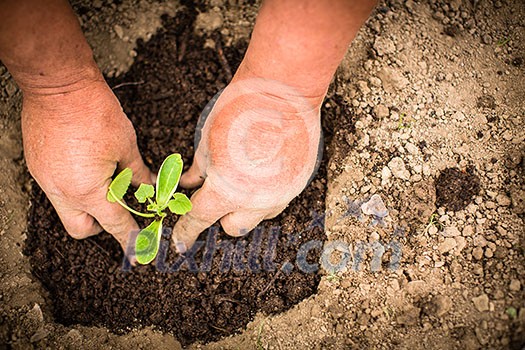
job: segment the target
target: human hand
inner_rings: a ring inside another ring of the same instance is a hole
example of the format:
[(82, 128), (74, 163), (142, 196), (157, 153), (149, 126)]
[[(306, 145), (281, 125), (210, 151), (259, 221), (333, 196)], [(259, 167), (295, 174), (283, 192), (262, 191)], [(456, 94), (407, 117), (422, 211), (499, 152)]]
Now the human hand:
[(29, 171), (44, 191), (55, 208), (66, 230), (73, 238), (82, 239), (99, 233), (104, 229), (115, 237), (126, 252), (128, 238), (131, 231), (138, 229), (136, 222), (126, 210), (116, 203), (111, 203), (106, 200), (107, 188), (117, 167), (121, 169), (127, 167), (133, 169), (133, 184), (152, 183), (152, 174), (145, 165), (138, 151), (135, 132), (130, 121), (123, 112), (118, 101), (101, 76), (93, 80), (77, 82), (73, 85), (47, 90), (32, 89), (24, 92), (22, 116), (22, 128), (25, 156)]
[(223, 91), (206, 120), (192, 166), (181, 178), (181, 187), (192, 188), (202, 185), (192, 196), (193, 210), (179, 219), (174, 228), (173, 239), (178, 249), (182, 251), (191, 247), (200, 233), (219, 219), (225, 232), (233, 236), (240, 236), (255, 228), (262, 220), (275, 217), (304, 189), (315, 168), (320, 140), (320, 105), (322, 97), (306, 98), (292, 88), (276, 81), (259, 78), (250, 78), (233, 82)]

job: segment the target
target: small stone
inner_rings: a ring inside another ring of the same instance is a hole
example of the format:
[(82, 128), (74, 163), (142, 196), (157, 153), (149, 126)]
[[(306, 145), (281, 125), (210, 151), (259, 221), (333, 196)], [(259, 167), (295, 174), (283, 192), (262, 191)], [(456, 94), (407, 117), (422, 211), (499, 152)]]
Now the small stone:
[(366, 95), (370, 93), (371, 91), (366, 81), (365, 81), (362, 80), (357, 82), (358, 89), (360, 90), (363, 95)]
[(122, 39), (124, 35), (123, 28), (119, 25), (117, 23), (114, 27), (114, 30), (116, 34), (119, 39)]
[(481, 260), (483, 257), (483, 249), (481, 247), (477, 247), (472, 250), (472, 256), (477, 260)]
[(203, 12), (198, 14), (195, 23), (195, 29), (202, 30), (208, 32), (212, 32), (217, 29), (221, 27), (223, 23), (223, 17), (221, 11), (211, 11), (209, 12)]
[(382, 83), (380, 79), (376, 77), (370, 77), (369, 80), (370, 85), (376, 87), (381, 87)]
[(493, 209), (496, 208), (496, 203), (492, 201), (486, 201), (485, 204), (485, 208), (489, 209)]
[(413, 281), (409, 281), (405, 287), (406, 292), (410, 295), (415, 296), (423, 296), (428, 294), (428, 288), (429, 286), (425, 281), (421, 280), (417, 280)]
[(492, 37), (488, 34), (486, 34), (482, 36), (482, 40), (483, 44), (490, 45), (492, 44)]
[(390, 114), (388, 107), (382, 104), (379, 104), (373, 108), (373, 112), (375, 116), (379, 119), (387, 118)]
[(411, 154), (414, 155), (418, 154), (419, 150), (419, 148), (412, 143), (408, 142), (407, 142), (405, 146), (406, 150)]
[(440, 244), (439, 243), (438, 250), (439, 250), (441, 254), (443, 254), (447, 253), (453, 249), (457, 246), (456, 240), (454, 238), (448, 237)]
[(376, 51), (378, 55), (378, 56), (382, 56), (394, 53), (396, 49), (394, 42), (390, 39), (381, 36), (377, 37), (373, 45), (373, 47)]
[(404, 325), (415, 325), (419, 322), (419, 318), (421, 310), (421, 309), (416, 307), (410, 306), (407, 310), (401, 313), (396, 319), (397, 323)]
[(487, 247), (485, 250), (485, 254), (484, 252), (485, 257), (490, 258), (492, 258), (494, 254), (492, 250), (492, 249)]
[(438, 295), (433, 298), (432, 302), (436, 308), (435, 313), (437, 317), (439, 317), (443, 316), (451, 309), (452, 305), (452, 299), (447, 296)]
[(513, 210), (516, 214), (524, 214), (525, 212), (525, 190), (521, 190), (516, 188), (511, 190), (511, 196), (512, 200)]
[(42, 311), (39, 305), (40, 304), (35, 303), (34, 307), (30, 310), (27, 313), (27, 317), (33, 321), (34, 322), (38, 323), (42, 323), (43, 321), (44, 320)]
[(388, 210), (385, 205), (382, 199), (379, 194), (374, 194), (370, 199), (370, 200), (362, 204), (361, 207), (362, 212), (367, 215), (371, 215), (375, 217), (382, 218), (386, 217), (388, 214)]
[(409, 83), (408, 79), (406, 78), (398, 71), (388, 67), (385, 67), (379, 71), (377, 75), (381, 80), (384, 88), (386, 92), (391, 93), (395, 93), (396, 91), (400, 91), (404, 89)]
[(498, 194), (496, 197), (496, 203), (497, 201), (498, 205), (506, 207), (511, 205), (511, 199), (507, 196), (503, 194)]
[(31, 337), (29, 342), (34, 343), (46, 338), (48, 336), (49, 332), (43, 328), (39, 328)]
[(458, 254), (466, 247), (467, 243), (465, 238), (461, 236), (454, 237), (455, 240), (457, 245), (456, 249), (456, 253), (458, 253)]
[(512, 279), (510, 283), (509, 288), (511, 291), (516, 292), (520, 291), (521, 287), (521, 282), (517, 279)]
[(473, 226), (469, 225), (468, 225), (464, 227), (463, 232), (462, 231), (463, 236), (468, 237), (472, 236), (474, 234), (474, 230)]
[(480, 296), (472, 298), (472, 301), (474, 305), (478, 311), (483, 312), (489, 310), (489, 299), (487, 295), (485, 294), (481, 294)]
[(487, 244), (488, 243), (484, 236), (480, 235), (476, 235), (473, 239), (473, 244), (478, 247), (485, 247)]
[(76, 330), (77, 329), (73, 329), (69, 331), (66, 336), (73, 342), (77, 342), (77, 343), (81, 342), (83, 337), (80, 331)]
[(410, 173), (406, 168), (404, 161), (399, 157), (394, 157), (388, 164), (388, 166), (394, 176), (401, 179), (405, 180), (409, 180), (410, 176)]
[(389, 168), (385, 166), (382, 170), (381, 175), (381, 184), (382, 186), (386, 185), (389, 181), (392, 175), (392, 174)]
[(460, 236), (461, 234), (459, 230), (456, 226), (448, 226), (444, 228), (443, 235), (446, 237), (453, 237)]
[(438, 230), (438, 229), (435, 225), (431, 225), (428, 230), (428, 232), (430, 235), (434, 235), (437, 234)]
[(12, 97), (16, 94), (17, 90), (17, 88), (13, 81), (8, 81), (6, 87), (5, 85), (5, 90), (8, 96), (8, 97)]

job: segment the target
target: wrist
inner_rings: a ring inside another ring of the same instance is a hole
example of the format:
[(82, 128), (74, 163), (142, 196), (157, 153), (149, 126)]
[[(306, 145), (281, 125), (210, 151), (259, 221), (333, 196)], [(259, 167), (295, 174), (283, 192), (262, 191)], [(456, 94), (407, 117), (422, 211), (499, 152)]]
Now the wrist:
[(38, 67), (18, 67), (9, 70), (25, 96), (35, 95), (33, 96), (44, 95), (56, 95), (74, 92), (85, 88), (97, 82), (104, 82), (104, 79), (99, 69), (92, 58), (90, 62), (88, 61), (82, 64), (75, 64), (71, 66), (60, 69), (51, 69), (39, 70)]
[[(268, 90), (274, 90), (270, 87), (275, 86), (275, 91), (268, 91), (269, 94), (279, 94), (282, 98), (291, 99), (301, 99), (307, 101), (314, 108), (320, 106), (326, 94), (331, 79), (331, 75), (325, 79), (326, 83), (320, 79), (314, 83), (309, 79), (305, 79), (302, 74), (295, 74), (292, 72), (285, 72), (288, 69), (279, 67), (279, 62), (268, 63), (264, 63), (265, 59), (254, 58), (247, 55), (243, 60), (233, 78), (232, 83), (254, 79), (260, 79), (269, 82), (268, 84), (264, 84)], [(286, 91), (286, 95), (282, 95), (283, 87)], [(273, 81), (275, 84), (269, 83)]]

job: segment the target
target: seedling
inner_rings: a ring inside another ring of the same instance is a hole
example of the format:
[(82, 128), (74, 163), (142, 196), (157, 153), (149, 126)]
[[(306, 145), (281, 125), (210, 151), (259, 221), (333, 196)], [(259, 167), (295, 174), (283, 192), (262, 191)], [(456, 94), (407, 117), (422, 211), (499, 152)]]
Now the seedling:
[(425, 229), (425, 231), (427, 234), (430, 228), (430, 227), (434, 226), (439, 230), (443, 229), (443, 227), (441, 223), (438, 220), (439, 215), (437, 213), (433, 213), (430, 217), (429, 219), (429, 223), (427, 225)]
[(132, 176), (132, 169), (126, 168), (121, 171), (114, 179), (109, 186), (107, 196), (108, 202), (116, 202), (132, 213), (139, 216), (147, 218), (152, 218), (155, 220), (145, 228), (140, 231), (135, 240), (135, 254), (137, 261), (141, 264), (148, 264), (155, 259), (158, 252), (162, 233), (162, 224), (163, 220), (167, 215), (165, 211), (168, 209), (173, 213), (179, 215), (184, 215), (192, 209), (192, 204), (186, 195), (175, 192), (179, 182), (183, 167), (183, 163), (180, 154), (172, 154), (165, 159), (160, 168), (157, 179), (155, 189), (152, 185), (142, 183), (135, 192), (134, 195), (139, 203), (143, 203), (148, 202), (147, 209), (147, 213), (140, 212), (128, 206), (123, 200), (123, 198), (131, 182)]
[(411, 121), (409, 117), (408, 116), (407, 118), (405, 113), (401, 113), (399, 117), (398, 126), (398, 130), (401, 130), (405, 128), (410, 128), (411, 126)]

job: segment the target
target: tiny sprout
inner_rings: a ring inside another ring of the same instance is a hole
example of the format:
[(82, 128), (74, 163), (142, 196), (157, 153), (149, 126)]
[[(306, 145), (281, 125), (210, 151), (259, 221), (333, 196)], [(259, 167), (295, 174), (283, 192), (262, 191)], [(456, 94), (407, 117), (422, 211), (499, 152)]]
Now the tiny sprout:
[(136, 238), (135, 245), (135, 254), (137, 261), (141, 264), (148, 264), (155, 259), (158, 252), (162, 230), (162, 224), (163, 220), (166, 216), (165, 210), (168, 209), (173, 213), (179, 215), (183, 215), (192, 210), (192, 205), (187, 196), (181, 193), (175, 193), (182, 172), (183, 164), (180, 154), (172, 154), (165, 159), (160, 168), (155, 187), (149, 184), (141, 184), (134, 194), (139, 203), (144, 203), (148, 202), (147, 209), (148, 213), (144, 213), (134, 210), (122, 200), (131, 182), (132, 176), (132, 170), (127, 168), (120, 172), (113, 180), (109, 186), (106, 199), (110, 202), (116, 202), (132, 213), (139, 216), (147, 218), (154, 218), (153, 222), (145, 228), (141, 230)]

